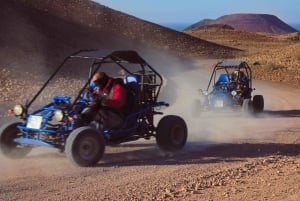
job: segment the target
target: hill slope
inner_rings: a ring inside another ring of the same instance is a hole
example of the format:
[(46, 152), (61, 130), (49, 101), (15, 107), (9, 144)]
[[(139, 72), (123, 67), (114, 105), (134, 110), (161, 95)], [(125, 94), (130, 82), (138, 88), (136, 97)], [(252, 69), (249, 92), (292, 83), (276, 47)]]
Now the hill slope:
[(288, 33), (297, 32), (297, 30), (293, 28), (281, 20), (277, 17), (273, 15), (263, 14), (233, 14), (229, 15), (226, 15), (216, 19), (217, 20), (206, 19), (198, 22), (192, 25), (185, 30), (216, 24), (226, 24), (238, 30), (244, 31), (255, 32), (263, 32), (277, 34), (284, 34)]
[(2, 47), (0, 50), (0, 68), (17, 66), (16, 68), (32, 67), (38, 65), (56, 66), (57, 62), (61, 61), (63, 57), (79, 49), (107, 48), (111, 49), (136, 49), (140, 51), (151, 51), (159, 55), (160, 51), (171, 53), (178, 56), (189, 57), (226, 57), (231, 56), (235, 51), (234, 49), (196, 38), (189, 35), (166, 28), (125, 14), (111, 9), (88, 0), (33, 0), (29, 1), (25, 0), (5, 0), (0, 2), (0, 28), (1, 26), (0, 37)]

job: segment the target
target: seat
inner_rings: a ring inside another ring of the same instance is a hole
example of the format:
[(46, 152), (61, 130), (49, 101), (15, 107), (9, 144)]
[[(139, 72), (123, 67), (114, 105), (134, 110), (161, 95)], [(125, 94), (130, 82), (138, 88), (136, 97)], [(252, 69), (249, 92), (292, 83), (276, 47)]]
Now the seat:
[(137, 84), (138, 83), (138, 79), (137, 75), (133, 74), (127, 74), (124, 78), (124, 84), (135, 83)]
[(122, 112), (124, 117), (124, 123), (123, 127), (128, 128), (128, 127), (132, 127), (136, 122), (137, 114), (135, 114), (138, 109), (139, 97), (139, 89), (138, 76), (134, 74), (127, 74), (123, 79), (123, 86), (125, 87), (127, 96), (125, 104), (122, 108)]
[(216, 83), (229, 83), (229, 78), (228, 74), (224, 73), (222, 74), (220, 74)]
[(129, 74), (125, 76), (123, 80), (124, 84), (125, 89), (126, 87), (127, 93), (127, 100), (124, 107), (125, 113), (126, 115), (130, 113), (134, 110), (136, 105), (138, 104), (139, 98), (139, 88), (138, 79), (137, 75), (131, 74)]
[(134, 74), (129, 74), (125, 76), (123, 80), (125, 86), (128, 91), (130, 91), (135, 97), (138, 93), (139, 89), (139, 83), (138, 76)]

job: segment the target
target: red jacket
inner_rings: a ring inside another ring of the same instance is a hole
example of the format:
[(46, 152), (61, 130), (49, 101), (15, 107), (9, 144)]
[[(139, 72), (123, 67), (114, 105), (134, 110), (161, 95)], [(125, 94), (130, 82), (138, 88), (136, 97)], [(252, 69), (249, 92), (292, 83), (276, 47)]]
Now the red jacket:
[(113, 85), (107, 97), (102, 101), (102, 105), (105, 106), (110, 107), (114, 109), (119, 109), (125, 104), (126, 100), (126, 90), (123, 86), (119, 84), (114, 84), (116, 85)]

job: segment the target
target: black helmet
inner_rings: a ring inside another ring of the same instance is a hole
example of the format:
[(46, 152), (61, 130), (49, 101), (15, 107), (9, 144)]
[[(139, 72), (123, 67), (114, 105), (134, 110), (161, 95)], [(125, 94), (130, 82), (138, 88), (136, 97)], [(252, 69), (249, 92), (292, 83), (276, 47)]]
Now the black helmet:
[(109, 79), (108, 75), (106, 73), (102, 72), (96, 72), (93, 77), (92, 80), (95, 84), (97, 87), (102, 88), (104, 87)]

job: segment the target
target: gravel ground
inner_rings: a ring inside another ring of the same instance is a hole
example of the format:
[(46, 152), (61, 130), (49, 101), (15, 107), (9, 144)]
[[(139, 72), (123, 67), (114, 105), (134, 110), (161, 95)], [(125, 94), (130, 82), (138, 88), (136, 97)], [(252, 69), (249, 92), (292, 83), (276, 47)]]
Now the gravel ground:
[[(265, 97), (266, 103), (265, 111), (260, 118), (241, 118), (238, 114), (224, 115), (203, 114), (199, 119), (194, 119), (188, 114), (186, 106), (182, 106), (185, 98), (176, 99), (174, 105), (165, 112), (181, 114), (187, 122), (189, 129), (189, 137), (187, 145), (182, 151), (175, 153), (165, 153), (158, 149), (154, 140), (147, 141), (141, 140), (113, 147), (107, 147), (104, 157), (95, 168), (79, 168), (70, 163), (64, 153), (59, 153), (52, 149), (36, 148), (25, 159), (11, 160), (1, 156), (0, 193), (0, 200), (292, 200), (299, 200), (300, 185), (300, 141), (299, 112), (297, 108), (299, 96), (299, 90), (288, 85), (264, 82), (259, 82), (255, 85)], [(186, 92), (186, 85), (177, 87), (176, 92), (188, 96), (194, 91)], [(181, 76), (187, 76), (191, 79), (196, 79), (198, 71), (191, 71)], [(179, 75), (168, 78), (176, 83), (181, 77)], [(281, 98), (282, 92), (287, 99)]]
[[(96, 7), (83, 0), (66, 1), (34, 0), (9, 0), (1, 1), (0, 26), (0, 36), (2, 44), (0, 51), (0, 125), (12, 120), (5, 115), (6, 109), (17, 103), (22, 103), (38, 89), (43, 81), (40, 71), (46, 74), (53, 71), (50, 67), (57, 65), (65, 55), (79, 49), (88, 49), (97, 47), (108, 48), (153, 48), (156, 53), (147, 55), (151, 62), (164, 64), (158, 70), (163, 74), (167, 85), (162, 92), (162, 99), (171, 103), (171, 107), (165, 110), (165, 114), (177, 114), (182, 116), (188, 124), (189, 134), (187, 145), (182, 151), (174, 153), (165, 153), (158, 149), (154, 139), (147, 141), (141, 140), (113, 147), (107, 147), (103, 158), (95, 168), (80, 168), (71, 164), (64, 154), (51, 149), (36, 148), (25, 158), (11, 161), (0, 154), (0, 200), (117, 200), (144, 200), (231, 200), (300, 200), (300, 149), (299, 88), (283, 84), (259, 81), (255, 82), (256, 93), (265, 95), (265, 112), (257, 118), (243, 118), (238, 114), (204, 114), (197, 118), (190, 117), (190, 101), (199, 98), (197, 93), (198, 87), (205, 87), (210, 77), (200, 69), (214, 61), (192, 61), (198, 68), (189, 68), (186, 63), (179, 63), (171, 57), (157, 52), (155, 48), (175, 53), (182, 56), (205, 57), (211, 55), (225, 58), (236, 50), (211, 43), (169, 30), (135, 18), (101, 7)], [(19, 2), (24, 2), (39, 10), (22, 6)], [(41, 102), (47, 99), (52, 93), (42, 96)], [(70, 80), (64, 80), (63, 86), (68, 85)], [(64, 87), (64, 91), (72, 91)]]

